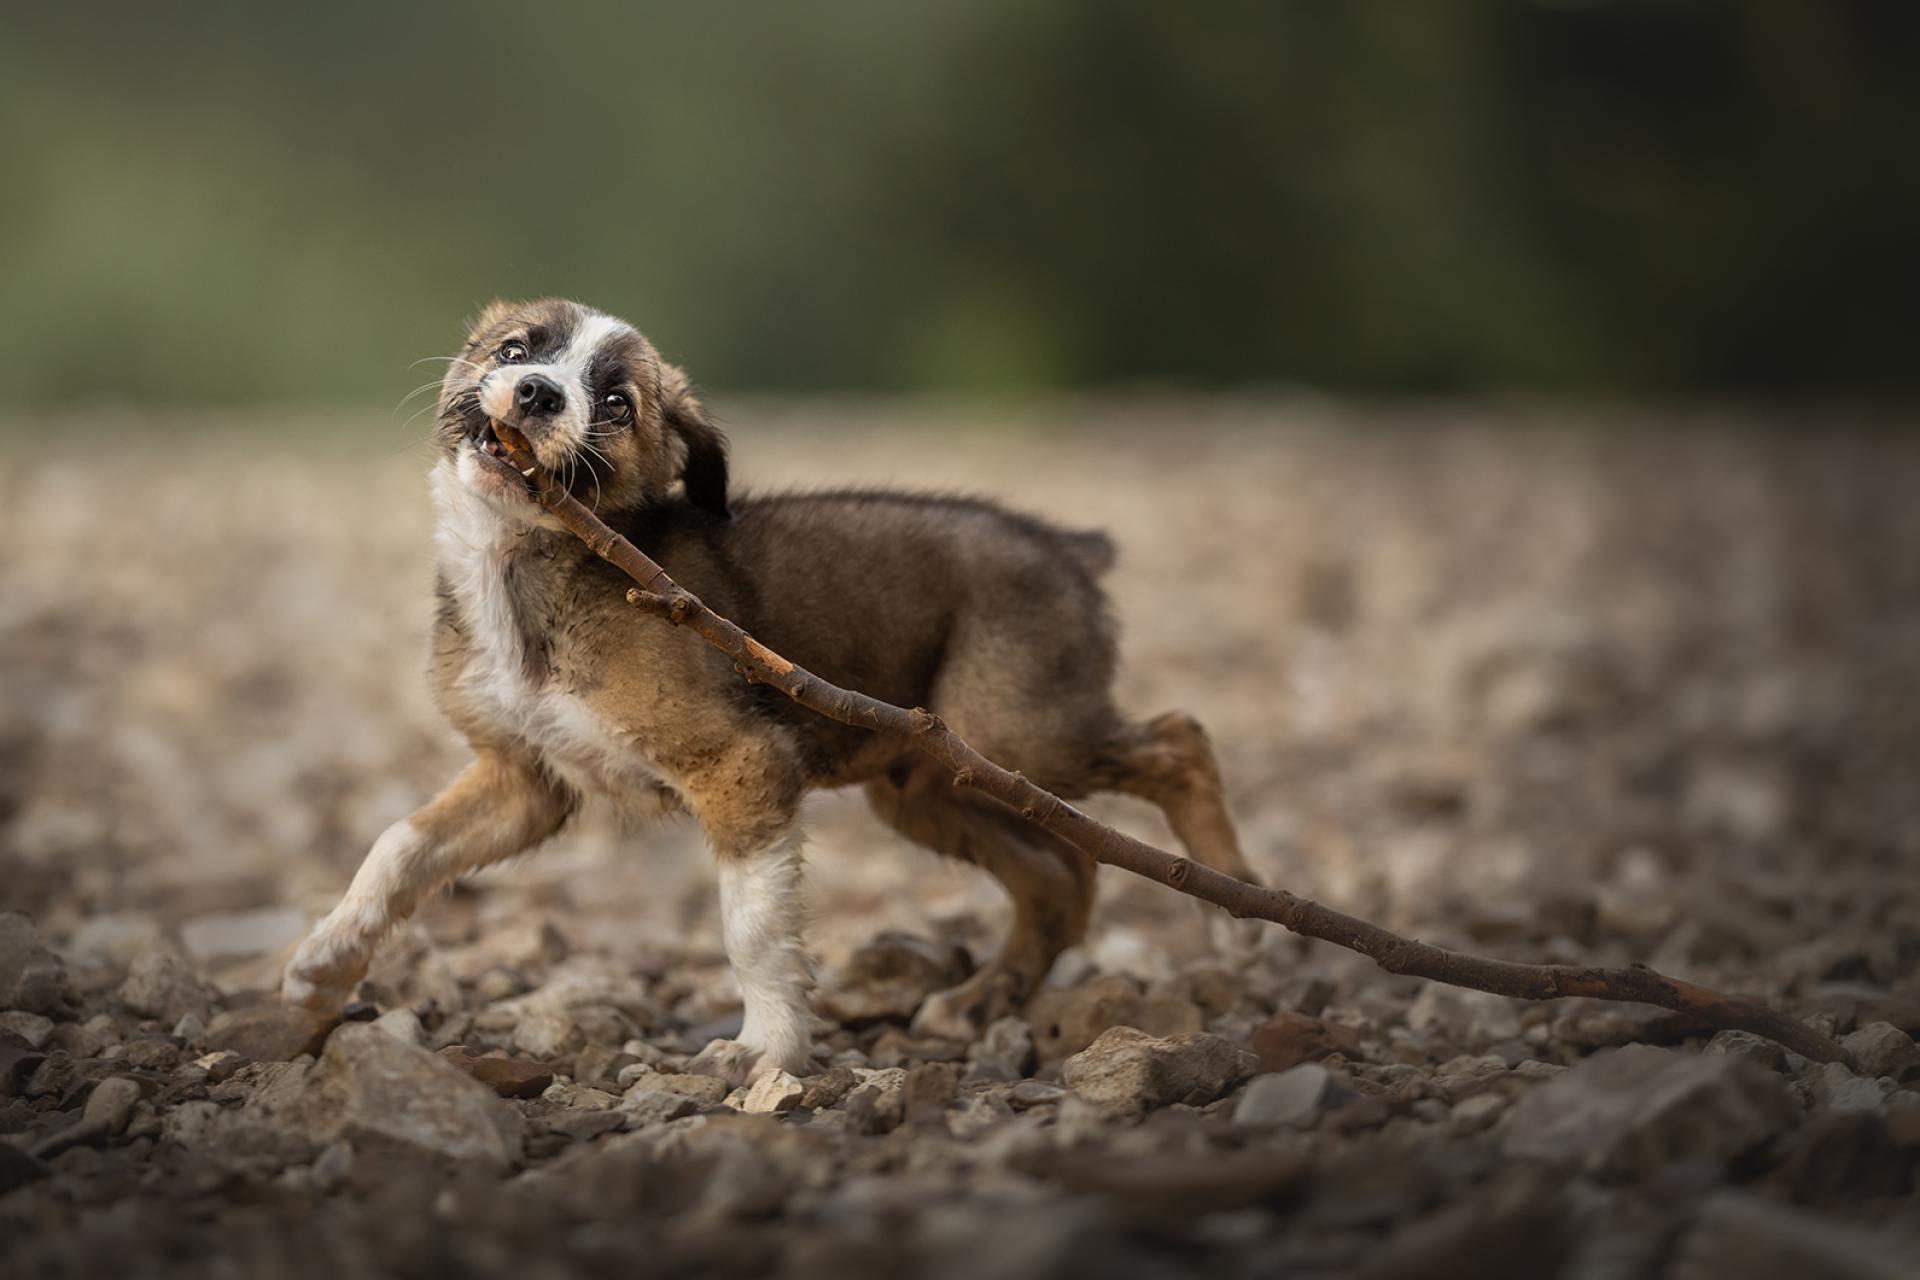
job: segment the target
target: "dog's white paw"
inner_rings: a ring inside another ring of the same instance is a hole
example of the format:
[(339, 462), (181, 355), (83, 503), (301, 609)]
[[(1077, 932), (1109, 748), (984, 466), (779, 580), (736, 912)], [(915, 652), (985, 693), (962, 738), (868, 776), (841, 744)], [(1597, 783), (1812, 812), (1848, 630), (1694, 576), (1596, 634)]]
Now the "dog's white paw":
[(365, 971), (365, 963), (337, 957), (327, 945), (316, 937), (310, 937), (298, 950), (282, 976), (281, 994), (283, 1002), (330, 1016), (344, 1009)]
[(712, 1076), (723, 1080), (736, 1089), (747, 1084), (761, 1071), (764, 1056), (761, 1051), (733, 1039), (715, 1039), (707, 1044), (687, 1065), (689, 1073)]

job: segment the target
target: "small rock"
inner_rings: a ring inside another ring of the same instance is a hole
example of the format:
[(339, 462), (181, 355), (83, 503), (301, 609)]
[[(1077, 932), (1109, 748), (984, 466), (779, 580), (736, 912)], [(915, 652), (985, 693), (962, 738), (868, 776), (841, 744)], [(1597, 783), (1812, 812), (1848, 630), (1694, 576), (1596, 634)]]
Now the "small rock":
[(619, 1109), (628, 1115), (630, 1128), (643, 1128), (672, 1121), (697, 1112), (701, 1105), (699, 1101), (685, 1094), (638, 1086), (628, 1090), (621, 1100)]
[(1874, 1077), (1890, 1077), (1900, 1082), (1920, 1076), (1920, 1050), (1911, 1036), (1888, 1022), (1876, 1021), (1861, 1027), (1843, 1038), (1841, 1043), (1849, 1052), (1862, 1073)]
[(1251, 1046), (1259, 1059), (1259, 1070), (1264, 1073), (1282, 1072), (1301, 1063), (1316, 1061), (1336, 1053), (1355, 1058), (1359, 1052), (1359, 1039), (1348, 1029), (1303, 1014), (1281, 1011), (1268, 1019), (1252, 1032)]
[(125, 1130), (142, 1095), (139, 1082), (127, 1077), (110, 1077), (97, 1083), (87, 1098), (82, 1119), (97, 1125), (109, 1134), (119, 1134)]
[(553, 1083), (554, 1073), (549, 1067), (500, 1054), (473, 1055), (463, 1046), (450, 1046), (439, 1051), (439, 1056), (486, 1086), (499, 1096), (524, 1099), (538, 1097)]
[(0, 1098), (11, 1097), (25, 1086), (47, 1059), (46, 1055), (30, 1046), (19, 1037), (9, 1032), (0, 1031)]
[(1816, 1105), (1823, 1111), (1844, 1113), (1859, 1112), (1878, 1112), (1884, 1108), (1886, 1093), (1877, 1077), (1857, 1074), (1842, 1063), (1824, 1063), (1812, 1072), (1807, 1081), (1810, 1094)]
[(717, 1077), (695, 1074), (657, 1072), (645, 1077), (628, 1090), (629, 1095), (636, 1090), (671, 1092), (692, 1098), (705, 1105), (716, 1105), (722, 1102), (729, 1092), (727, 1082)]
[(1793, 1123), (1799, 1112), (1783, 1080), (1744, 1060), (1724, 1055), (1687, 1057), (1649, 1046), (1632, 1046), (1595, 1055), (1565, 1075), (1526, 1094), (1512, 1110), (1503, 1143), (1509, 1155), (1575, 1164), (1604, 1174), (1674, 1175), (1669, 1166), (1690, 1165), (1696, 1176), (1711, 1182), (1735, 1159)]
[(753, 1081), (746, 1091), (739, 1109), (752, 1114), (776, 1114), (790, 1111), (800, 1103), (807, 1089), (798, 1078), (783, 1070), (776, 1069), (762, 1074)]
[(346, 1139), (359, 1150), (395, 1148), (502, 1169), (519, 1155), (520, 1117), (484, 1086), (435, 1055), (363, 1024), (344, 1025), (329, 1038), (320, 1058), (282, 1114), (316, 1145)]
[(1199, 1106), (1218, 1097), (1226, 1088), (1254, 1072), (1258, 1057), (1222, 1038), (1204, 1032), (1157, 1037), (1137, 1028), (1121, 1026), (1108, 1029), (1088, 1048), (1068, 1059), (1061, 1074), (1065, 1084), (1083, 1099), (1115, 1114), (1137, 1114), (1175, 1101)]
[(574, 1020), (566, 1014), (555, 1011), (532, 1011), (519, 1020), (512, 1031), (512, 1044), (515, 1050), (534, 1058), (551, 1059), (578, 1048), (583, 1044), (584, 1038)]
[(171, 1025), (191, 1013), (205, 1020), (219, 999), (218, 992), (202, 980), (184, 957), (169, 949), (144, 952), (135, 959), (118, 993), (121, 1003), (131, 1012), (139, 1016), (158, 1019)]
[(34, 1050), (44, 1049), (52, 1036), (55, 1025), (52, 1020), (40, 1014), (21, 1010), (10, 1010), (0, 1014), (0, 1031), (12, 1032)]
[(56, 1026), (52, 1038), (53, 1046), (78, 1058), (98, 1057), (122, 1041), (119, 1026), (111, 1015), (103, 1013), (94, 1016), (83, 1023), (64, 1023)]
[(1521, 1031), (1516, 1001), (1508, 997), (1429, 981), (1410, 1006), (1407, 1013), (1407, 1025), (1416, 1032), (1437, 1032), (1462, 1045), (1482, 1046), (1519, 1036)]
[(1034, 1065), (1035, 1049), (1030, 1029), (1026, 1021), (1015, 1015), (994, 1020), (968, 1049), (967, 1058), (971, 1075), (983, 1079), (1012, 1081), (1022, 1079)]
[(415, 1045), (425, 1045), (426, 1036), (418, 1014), (409, 1008), (400, 1007), (386, 1011), (372, 1021), (369, 1025), (408, 1044)]
[(229, 1078), (249, 1061), (243, 1055), (229, 1050), (217, 1050), (208, 1053), (195, 1060), (195, 1066), (206, 1072), (209, 1083), (219, 1083)]
[(1040, 1106), (1057, 1104), (1068, 1095), (1063, 1088), (1042, 1081), (1029, 1079), (1017, 1082), (1007, 1096), (1008, 1103), (1016, 1110), (1025, 1110)]
[(1430, 1081), (1433, 1088), (1453, 1103), (1493, 1086), (1493, 1082), (1506, 1075), (1510, 1069), (1503, 1058), (1490, 1055), (1476, 1057), (1464, 1055), (1448, 1061), (1436, 1069)]
[(556, 1080), (539, 1095), (544, 1101), (571, 1109), (590, 1111), (604, 1111), (613, 1109), (621, 1101), (616, 1096), (605, 1091), (564, 1080)]
[[(585, 1083), (616, 1081), (626, 1067), (640, 1065), (635, 1056), (621, 1049), (603, 1045), (591, 1044), (576, 1055), (573, 1073), (575, 1078)], [(620, 1082), (622, 1088), (631, 1081)]]
[(1705, 1052), (1742, 1058), (1768, 1070), (1779, 1071), (1785, 1066), (1786, 1050), (1775, 1042), (1748, 1032), (1736, 1030), (1723, 1030), (1716, 1033), (1705, 1047)]
[(1241, 1127), (1265, 1127), (1292, 1123), (1311, 1114), (1318, 1108), (1329, 1091), (1331, 1076), (1326, 1068), (1316, 1063), (1300, 1063), (1280, 1072), (1256, 1075), (1249, 1082), (1236, 1103), (1232, 1119), (1234, 1124)]
[(953, 1103), (960, 1073), (955, 1064), (948, 1062), (925, 1062), (909, 1068), (903, 1087), (903, 1100), (908, 1118), (937, 1120)]
[(1905, 1280), (1913, 1274), (1912, 1244), (1890, 1233), (1874, 1233), (1815, 1216), (1789, 1206), (1745, 1194), (1722, 1192), (1708, 1201), (1678, 1249), (1671, 1273), (1682, 1280), (1740, 1276), (1788, 1276), (1835, 1280)]
[(213, 1019), (201, 1044), (209, 1050), (230, 1050), (254, 1062), (285, 1062), (303, 1055), (318, 1055), (336, 1021), (304, 1009), (269, 1000), (252, 1006), (220, 1014)]
[(21, 912), (0, 912), (0, 1008), (42, 1014), (58, 1012), (71, 997), (71, 987), (63, 963), (44, 943), (31, 920)]
[(1469, 1096), (1453, 1106), (1451, 1113), (1451, 1123), (1456, 1132), (1467, 1133), (1479, 1132), (1492, 1124), (1507, 1108), (1507, 1099), (1498, 1092), (1488, 1091)]
[(197, 1012), (188, 1012), (174, 1025), (171, 1035), (189, 1045), (198, 1045), (207, 1032), (207, 1024)]
[(825, 1072), (808, 1080), (806, 1090), (800, 1101), (800, 1106), (814, 1110), (824, 1110), (836, 1106), (860, 1084), (859, 1078), (852, 1067), (837, 1064)]
[(331, 1143), (322, 1150), (311, 1166), (310, 1176), (315, 1189), (323, 1193), (330, 1193), (342, 1187), (351, 1173), (354, 1156), (352, 1144), (343, 1140)]

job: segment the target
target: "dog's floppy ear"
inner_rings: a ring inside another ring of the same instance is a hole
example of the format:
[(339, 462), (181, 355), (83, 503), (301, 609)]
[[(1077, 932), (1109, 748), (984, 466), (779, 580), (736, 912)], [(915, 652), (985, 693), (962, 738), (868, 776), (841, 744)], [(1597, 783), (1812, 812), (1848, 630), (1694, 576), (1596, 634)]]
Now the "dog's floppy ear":
[(674, 365), (662, 365), (662, 416), (667, 430), (679, 438), (686, 452), (681, 477), (688, 500), (694, 505), (724, 519), (728, 517), (728, 448), (725, 436), (710, 420), (684, 372)]

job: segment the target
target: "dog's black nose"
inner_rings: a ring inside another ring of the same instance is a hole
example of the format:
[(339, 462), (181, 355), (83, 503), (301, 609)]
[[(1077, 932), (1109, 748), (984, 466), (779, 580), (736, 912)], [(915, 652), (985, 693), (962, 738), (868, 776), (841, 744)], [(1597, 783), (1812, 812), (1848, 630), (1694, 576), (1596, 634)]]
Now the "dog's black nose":
[(522, 415), (530, 417), (544, 417), (558, 412), (565, 406), (565, 396), (560, 386), (546, 376), (530, 372), (517, 383), (515, 398), (517, 406)]

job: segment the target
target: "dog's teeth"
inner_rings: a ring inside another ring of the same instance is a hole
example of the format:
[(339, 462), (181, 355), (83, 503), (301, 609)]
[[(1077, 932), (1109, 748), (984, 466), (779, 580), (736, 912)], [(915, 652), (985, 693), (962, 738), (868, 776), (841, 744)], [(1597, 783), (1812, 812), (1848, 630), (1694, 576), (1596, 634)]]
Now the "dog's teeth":
[(531, 477), (535, 469), (533, 466), (529, 466), (522, 471), (523, 477)]

